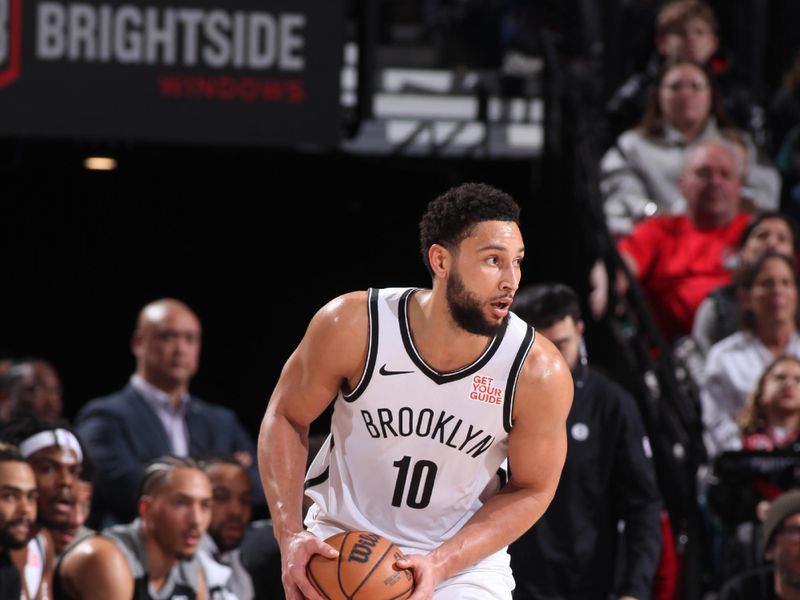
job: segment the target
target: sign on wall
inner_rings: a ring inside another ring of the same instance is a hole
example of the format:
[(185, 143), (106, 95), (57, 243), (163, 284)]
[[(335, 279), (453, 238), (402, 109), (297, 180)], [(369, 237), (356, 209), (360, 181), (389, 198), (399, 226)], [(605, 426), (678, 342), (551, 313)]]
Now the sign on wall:
[(137, 0), (0, 0), (0, 135), (124, 139), (129, 140), (283, 145), (301, 143), (334, 144), (340, 131), (339, 96), (344, 10), (340, 2), (310, 0)]

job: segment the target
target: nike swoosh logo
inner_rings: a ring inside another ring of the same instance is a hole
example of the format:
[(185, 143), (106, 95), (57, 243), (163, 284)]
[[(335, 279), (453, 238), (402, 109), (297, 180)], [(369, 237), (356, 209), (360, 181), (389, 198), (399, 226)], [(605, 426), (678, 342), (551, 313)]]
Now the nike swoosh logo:
[(404, 374), (410, 374), (414, 371), (391, 371), (386, 369), (386, 363), (380, 367), (379, 372), (382, 375), (386, 376)]

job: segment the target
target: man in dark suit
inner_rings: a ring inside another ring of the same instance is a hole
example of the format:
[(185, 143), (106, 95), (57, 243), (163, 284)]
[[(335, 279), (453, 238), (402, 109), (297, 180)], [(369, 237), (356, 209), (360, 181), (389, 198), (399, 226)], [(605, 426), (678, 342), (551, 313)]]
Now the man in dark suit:
[[(233, 454), (248, 470), (256, 490), (261, 490), (254, 459), (256, 449), (232, 410), (203, 401), (188, 392), (189, 383), (197, 370), (201, 345), (201, 325), (193, 311), (181, 301), (163, 298), (147, 305), (140, 311), (132, 341), (132, 351), (136, 359), (136, 371), (127, 386), (116, 393), (90, 401), (77, 415), (76, 428), (88, 448), (96, 467), (92, 521), (96, 528), (131, 521), (136, 515), (136, 501), (144, 464), (167, 453), (182, 456), (212, 453)], [(263, 497), (253, 499), (259, 506), (264, 504)]]

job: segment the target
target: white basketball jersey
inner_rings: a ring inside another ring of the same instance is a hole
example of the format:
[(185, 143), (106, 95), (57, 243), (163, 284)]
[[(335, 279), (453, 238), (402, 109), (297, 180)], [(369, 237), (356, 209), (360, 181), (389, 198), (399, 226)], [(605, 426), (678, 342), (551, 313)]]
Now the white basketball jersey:
[(511, 313), (506, 327), (492, 339), (484, 352), (471, 364), (453, 372), (441, 373), (427, 365), (416, 349), (409, 327), (408, 304), (415, 289), (369, 290), (369, 347), (364, 371), (358, 385), (349, 393), (340, 391), (335, 400), (330, 435), (310, 467), (306, 479), (306, 494), (315, 502), (305, 519), (309, 530), (323, 538), (342, 530), (367, 530), (378, 533), (407, 550), (427, 552), (458, 532), (482, 504), (480, 497), (506, 458), (515, 389), (519, 373), (535, 337), (533, 329)]

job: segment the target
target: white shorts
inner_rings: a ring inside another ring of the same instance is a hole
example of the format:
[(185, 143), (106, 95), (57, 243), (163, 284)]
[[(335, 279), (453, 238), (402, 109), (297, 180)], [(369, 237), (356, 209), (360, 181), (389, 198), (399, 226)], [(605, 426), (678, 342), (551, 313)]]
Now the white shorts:
[(515, 586), (510, 567), (510, 558), (507, 551), (503, 549), (441, 583), (435, 590), (433, 596), (434, 600), (511, 600), (513, 590)]

